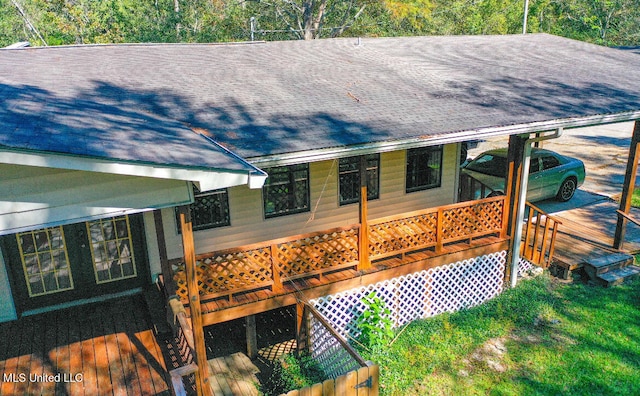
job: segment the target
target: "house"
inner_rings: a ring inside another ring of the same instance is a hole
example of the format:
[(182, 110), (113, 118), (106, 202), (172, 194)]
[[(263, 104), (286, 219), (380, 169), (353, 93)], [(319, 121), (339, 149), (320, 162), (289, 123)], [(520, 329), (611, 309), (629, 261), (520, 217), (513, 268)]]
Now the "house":
[[(385, 278), (370, 260), (400, 256), (400, 262), (387, 267), (397, 275), (501, 250), (518, 257), (525, 177), (531, 140), (559, 137), (563, 129), (640, 119), (640, 58), (634, 54), (543, 34), (511, 36), (378, 38), (226, 44), (172, 44), (98, 45), (0, 50), (0, 229), (2, 252), (0, 259), (0, 320), (7, 321), (42, 311), (138, 291), (161, 277), (173, 294), (175, 281), (192, 318), (197, 340), (202, 326), (293, 303), (301, 290), (286, 291), (305, 276), (345, 269), (353, 272), (328, 286), (319, 281), (314, 296)], [(510, 136), (509, 188), (505, 197), (457, 205), (461, 143), (496, 136)], [(417, 215), (433, 222), (401, 233), (388, 223)], [(428, 250), (428, 257), (404, 259), (413, 250)], [(453, 252), (444, 245), (462, 240), (468, 245)], [(250, 252), (259, 252), (264, 262), (244, 261)], [(375, 234), (369, 226), (381, 223), (385, 219), (382, 234)], [(466, 242), (475, 238), (492, 238), (476, 245)], [(424, 240), (407, 241), (417, 232)], [(518, 267), (505, 264), (507, 275)]]

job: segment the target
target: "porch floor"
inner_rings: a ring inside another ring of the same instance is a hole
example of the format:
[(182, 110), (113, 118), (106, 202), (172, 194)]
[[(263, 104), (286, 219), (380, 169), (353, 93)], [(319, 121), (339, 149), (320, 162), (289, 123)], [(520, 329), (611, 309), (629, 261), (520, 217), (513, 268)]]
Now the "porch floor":
[(0, 390), (2, 396), (31, 394), (38, 395), (169, 395), (166, 366), (161, 349), (161, 344), (154, 335), (142, 296), (136, 295), (118, 299), (25, 317), (15, 321), (0, 324), (0, 370), (3, 374)]
[[(603, 196), (602, 199), (584, 206), (551, 214), (561, 221), (557, 238), (554, 259), (556, 263), (570, 270), (574, 270), (582, 267), (582, 263), (588, 259), (606, 254), (610, 252), (617, 252), (613, 248), (613, 237), (616, 229), (618, 203)], [(628, 222), (622, 251), (632, 253), (640, 251), (640, 227)], [(640, 209), (632, 208), (631, 215), (636, 218), (640, 218)]]

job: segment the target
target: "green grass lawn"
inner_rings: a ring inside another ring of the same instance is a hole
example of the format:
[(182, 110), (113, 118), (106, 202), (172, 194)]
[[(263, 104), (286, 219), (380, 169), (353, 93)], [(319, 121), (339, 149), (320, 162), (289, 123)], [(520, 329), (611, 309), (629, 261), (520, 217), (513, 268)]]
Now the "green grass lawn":
[(566, 284), (544, 275), (535, 279), (523, 281), (516, 288), (507, 291), (497, 298), (481, 306), (453, 314), (445, 314), (411, 323), (392, 345), (363, 355), (368, 359), (381, 364), (380, 393), (386, 395), (640, 395), (640, 280), (609, 289), (583, 284)]
[(639, 208), (640, 206), (640, 189), (636, 188), (633, 193), (632, 195), (631, 202), (632, 207)]
[[(631, 198), (631, 206), (636, 208), (640, 208), (640, 188), (635, 188)], [(611, 197), (617, 202), (620, 202), (621, 194), (617, 194)]]

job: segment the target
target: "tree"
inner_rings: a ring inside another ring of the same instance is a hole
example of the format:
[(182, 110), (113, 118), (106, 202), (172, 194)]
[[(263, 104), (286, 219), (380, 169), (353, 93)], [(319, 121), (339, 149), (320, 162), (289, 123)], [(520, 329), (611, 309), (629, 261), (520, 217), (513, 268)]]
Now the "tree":
[(259, 15), (260, 22), (264, 25), (268, 24), (275, 27), (284, 25), (286, 31), (298, 38), (308, 40), (323, 37), (335, 37), (340, 35), (356, 21), (373, 0), (257, 0), (255, 8)]
[[(27, 40), (36, 45), (107, 43), (138, 42), (212, 42), (248, 40), (251, 36), (250, 19), (255, 16), (258, 38), (273, 40), (325, 38), (343, 35), (360, 36), (441, 35), (474, 34), (503, 34), (522, 32), (523, 1), (501, 0), (158, 0), (150, 1), (128, 0), (0, 0), (0, 46)], [(529, 0), (528, 32), (544, 32), (605, 45), (640, 45), (640, 0)], [(12, 2), (17, 2), (24, 11), (23, 16)], [(34, 31), (39, 31), (42, 41)]]
[(530, 14), (532, 18), (530, 27), (531, 31), (543, 31), (585, 41), (606, 45), (640, 45), (639, 25), (640, 19), (640, 0), (537, 0), (531, 2)]

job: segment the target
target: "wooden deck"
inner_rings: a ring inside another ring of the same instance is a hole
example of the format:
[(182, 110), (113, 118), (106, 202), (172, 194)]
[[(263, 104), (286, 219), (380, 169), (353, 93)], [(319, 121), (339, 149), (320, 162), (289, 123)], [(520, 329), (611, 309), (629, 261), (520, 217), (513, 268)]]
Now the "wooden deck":
[(105, 302), (66, 309), (27, 317), (0, 325), (0, 371), (3, 375), (0, 390), (1, 396), (18, 395), (169, 395), (166, 370), (160, 343), (155, 337), (149, 322), (145, 304), (141, 296), (136, 295)]
[[(492, 197), (390, 216), (343, 227), (287, 237), (234, 248), (197, 255), (193, 266), (186, 266), (183, 258), (172, 260), (162, 267), (167, 296), (176, 295), (185, 306), (189, 306), (189, 286), (198, 292), (203, 315), (202, 325), (206, 326), (296, 303), (303, 292), (305, 300), (392, 278), (449, 263), (506, 249), (505, 197)], [(188, 283), (187, 269), (194, 271)]]
[(258, 396), (259, 392), (258, 388), (259, 382), (256, 376), (259, 370), (244, 353), (237, 353), (230, 355), (209, 360), (209, 382), (213, 391), (213, 396)]
[[(260, 290), (234, 295), (233, 299), (221, 298), (208, 301), (202, 303), (204, 323), (207, 326), (295, 304), (301, 296), (306, 300), (340, 292), (364, 285), (370, 284), (450, 263), (488, 254), (507, 249), (508, 239), (492, 236), (487, 236), (470, 242), (464, 241), (444, 246), (443, 251), (437, 253), (432, 250), (427, 250), (408, 254), (403, 257), (398, 256), (389, 258), (373, 263), (370, 269), (361, 271), (352, 268), (326, 273), (321, 276), (298, 279), (285, 282), (282, 290), (277, 291), (267, 288)], [(186, 310), (190, 311), (187, 305)]]
[[(591, 258), (600, 256), (612, 252), (618, 252), (612, 247), (616, 224), (618, 204), (608, 199), (603, 200), (581, 207), (553, 214), (562, 221), (556, 240), (555, 262), (568, 270), (574, 270), (582, 267), (582, 263)], [(640, 228), (629, 222), (623, 250), (632, 253), (640, 251)], [(640, 218), (640, 209), (632, 209), (631, 214), (636, 218)]]

